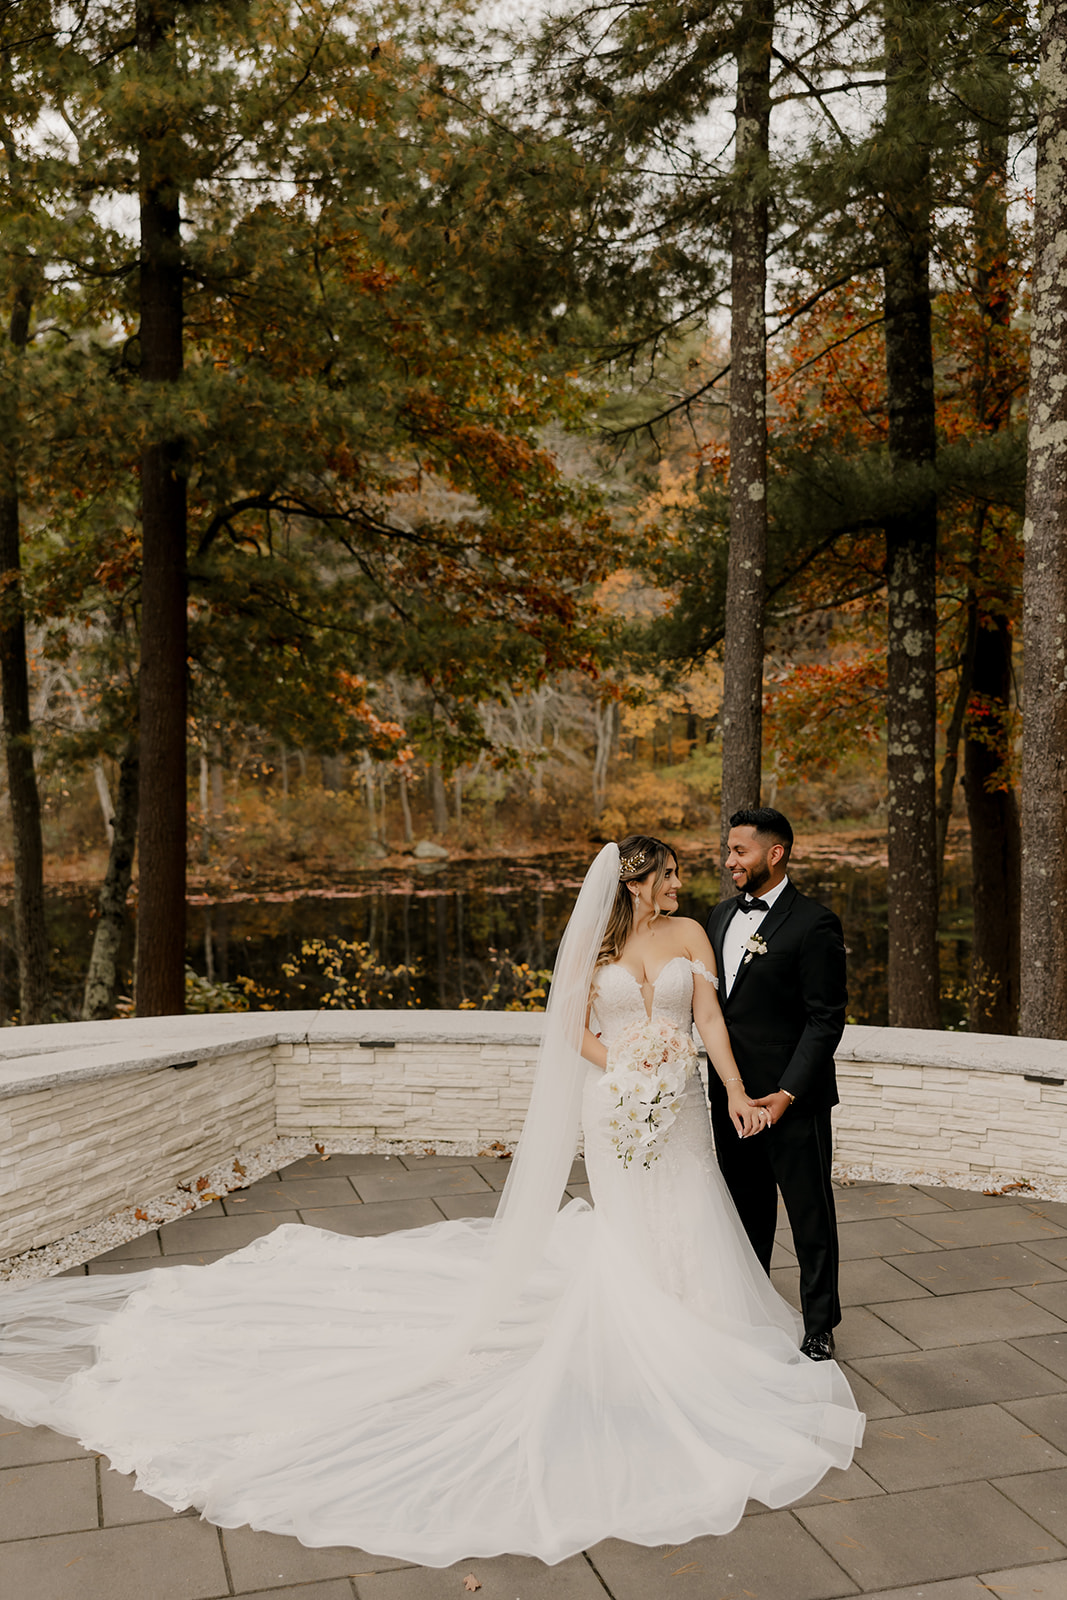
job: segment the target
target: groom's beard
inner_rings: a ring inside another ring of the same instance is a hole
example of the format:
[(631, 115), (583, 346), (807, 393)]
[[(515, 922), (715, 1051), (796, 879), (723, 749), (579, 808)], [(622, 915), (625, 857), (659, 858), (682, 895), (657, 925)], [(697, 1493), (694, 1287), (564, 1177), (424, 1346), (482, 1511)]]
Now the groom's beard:
[(740, 894), (754, 897), (758, 897), (762, 888), (770, 880), (771, 870), (765, 863), (762, 867), (750, 869), (743, 884), (739, 889)]

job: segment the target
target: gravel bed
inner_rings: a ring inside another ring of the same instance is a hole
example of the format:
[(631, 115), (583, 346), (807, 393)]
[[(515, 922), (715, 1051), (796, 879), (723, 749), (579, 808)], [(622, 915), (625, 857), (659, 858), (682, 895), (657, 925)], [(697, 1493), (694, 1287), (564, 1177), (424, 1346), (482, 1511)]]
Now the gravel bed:
[[(185, 1214), (191, 1213), (308, 1155), (354, 1154), (475, 1156), (481, 1153), (478, 1143), (467, 1141), (438, 1141), (432, 1148), (424, 1141), (389, 1141), (358, 1136), (321, 1143), (304, 1136), (282, 1138), (252, 1150), (247, 1150), (199, 1175), (190, 1184), (124, 1209), (49, 1244), (0, 1260), (0, 1282), (35, 1282), (85, 1262)], [(1020, 1201), (1049, 1200), (1067, 1203), (1067, 1181), (1022, 1178), (1014, 1173), (974, 1174), (899, 1168), (876, 1165), (834, 1163), (833, 1176), (837, 1183), (883, 1183), (1001, 1192)]]

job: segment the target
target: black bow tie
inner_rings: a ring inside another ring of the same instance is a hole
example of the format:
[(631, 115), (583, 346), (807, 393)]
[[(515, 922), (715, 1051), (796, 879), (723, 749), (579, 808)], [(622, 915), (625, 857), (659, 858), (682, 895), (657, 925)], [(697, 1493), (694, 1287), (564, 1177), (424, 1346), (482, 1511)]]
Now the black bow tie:
[(737, 909), (745, 914), (754, 911), (765, 912), (770, 909), (769, 903), (763, 899), (757, 898), (750, 898), (752, 899), (742, 900)]

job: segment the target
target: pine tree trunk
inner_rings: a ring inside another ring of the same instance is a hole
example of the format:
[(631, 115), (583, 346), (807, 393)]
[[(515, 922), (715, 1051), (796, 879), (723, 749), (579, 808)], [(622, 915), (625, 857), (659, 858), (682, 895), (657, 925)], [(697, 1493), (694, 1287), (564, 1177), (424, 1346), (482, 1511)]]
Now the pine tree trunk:
[(112, 839), (106, 872), (99, 899), (99, 914), (86, 981), (82, 1013), (82, 1020), (106, 1019), (114, 1015), (118, 981), (117, 956), (127, 919), (127, 901), (132, 877), (137, 836), (139, 765), (137, 745), (133, 744), (127, 750), (121, 760), (117, 802), (112, 819)]
[[(933, 491), (917, 486), (907, 512), (887, 518), (885, 526), (888, 617), (887, 773), (888, 785), (889, 1025), (933, 1029), (940, 1027), (937, 930), (936, 747), (936, 566), (937, 502)], [(911, 46), (906, 20), (891, 13), (886, 18), (887, 56), (886, 126), (899, 184), (888, 198), (884, 272), (885, 337), (890, 459), (902, 477), (933, 464), (936, 447), (929, 269), (930, 227), (929, 154), (921, 142), (929, 91), (922, 49)]]
[[(150, 440), (141, 456), (142, 520), (142, 585), (139, 730), (140, 734), (140, 883), (137, 928), (137, 1012), (143, 1016), (178, 1014), (184, 1012), (186, 817), (187, 608), (186, 483), (180, 472), (180, 440)], [(183, 366), (183, 277), (180, 230), (180, 194), (165, 158), (174, 135), (167, 126), (146, 127), (140, 149), (140, 342), (142, 382), (147, 386), (178, 382)], [(173, 49), (175, 0), (137, 0), (136, 40), (143, 73), (150, 78), (177, 71)]]
[(17, 444), (19, 433), (17, 369), (28, 341), (31, 301), (27, 288), (17, 290), (9, 326), (11, 381), (0, 398), (0, 690), (3, 721), (3, 738), (13, 830), (14, 925), (19, 977), (19, 1021), (24, 1025), (48, 1022), (48, 945), (45, 924), (41, 808), (34, 763), (25, 627), (21, 588), (20, 499), (17, 464)]
[[(974, 927), (970, 973), (969, 1029), (980, 1032), (1014, 1034), (1019, 1003), (1020, 959), (1020, 838), (1018, 804), (1012, 789), (995, 785), (1004, 765), (999, 750), (973, 736), (964, 745), (965, 783), (971, 836)], [(1011, 690), (1012, 635), (1007, 618), (1001, 616), (977, 631), (971, 692), (985, 704), (1006, 707)]]
[(1063, 442), (1067, 429), (1067, 280), (1063, 268), (1063, 240), (1067, 222), (1067, 0), (1046, 0), (1041, 9), (1041, 84), (1044, 92), (1039, 102), (1028, 434), (1028, 467), (1023, 584), (1025, 673), (1022, 792), (1021, 1033), (1035, 1037), (1067, 1038), (1067, 629), (1067, 538), (1067, 456)]
[[(998, 596), (983, 582), (981, 611), (973, 588), (970, 598), (977, 620), (973, 653), (972, 708), (964, 729), (964, 781), (970, 826), (974, 928), (970, 973), (969, 1027), (974, 1031), (1014, 1034), (1018, 1025), (1020, 970), (1020, 892), (1021, 844), (1018, 800), (1003, 777), (1012, 690), (1013, 633), (1009, 617), (1010, 595)], [(982, 426), (993, 433), (1009, 423), (1013, 398), (1011, 381), (998, 383), (992, 343), (995, 330), (1008, 327), (1012, 307), (1009, 286), (1005, 283), (1009, 246), (1007, 202), (1008, 130), (1011, 92), (1007, 51), (998, 57), (1000, 77), (985, 120), (979, 125), (975, 209), (978, 239), (976, 293), (987, 335), (984, 357), (975, 376), (975, 409)], [(980, 573), (981, 539), (976, 542), (975, 564)], [(999, 13), (994, 26), (1007, 27), (1006, 13)]]
[[(760, 804), (765, 577), (767, 544), (766, 341), (765, 307), (768, 224), (767, 199), (771, 52), (775, 0), (744, 0), (740, 17), (735, 118), (734, 202), (731, 235), (731, 357), (729, 447), (730, 453), (730, 533), (725, 612), (721, 824), (724, 861), (730, 814), (740, 808)], [(722, 894), (733, 894), (733, 884), (723, 868)]]

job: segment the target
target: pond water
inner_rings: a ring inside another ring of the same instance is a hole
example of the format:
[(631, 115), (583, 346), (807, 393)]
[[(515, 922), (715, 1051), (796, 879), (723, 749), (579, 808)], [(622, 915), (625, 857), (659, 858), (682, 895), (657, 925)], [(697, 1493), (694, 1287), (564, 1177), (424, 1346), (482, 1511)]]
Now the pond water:
[[(224, 897), (190, 896), (187, 959), (197, 974), (216, 983), (253, 980), (252, 1008), (297, 1009), (332, 1003), (501, 1009), (542, 986), (536, 974), (549, 970), (588, 858), (547, 854), (531, 859), (436, 863), (362, 873), (328, 887), (249, 890)], [(883, 1026), (887, 1019), (886, 967), (887, 949), (886, 867), (879, 857), (825, 853), (804, 855), (790, 870), (798, 888), (834, 909), (842, 919), (849, 953), (849, 1020)], [(966, 1016), (966, 984), (971, 930), (969, 862), (965, 854), (947, 862), (942, 897), (940, 942), (944, 1027), (958, 1027)], [(93, 897), (66, 893), (49, 897), (48, 911), (57, 1017), (76, 1017), (92, 938)], [(718, 897), (718, 871), (715, 859), (684, 858), (680, 912), (703, 919)], [(0, 1021), (8, 1021), (17, 1005), (17, 978), (12, 942), (10, 905), (0, 907)], [(366, 950), (306, 955), (301, 948), (310, 941), (364, 945)], [(129, 993), (132, 935), (126, 957), (125, 992)]]

